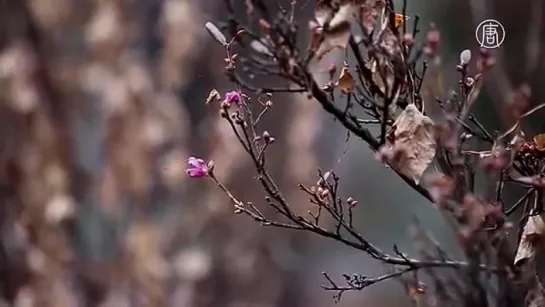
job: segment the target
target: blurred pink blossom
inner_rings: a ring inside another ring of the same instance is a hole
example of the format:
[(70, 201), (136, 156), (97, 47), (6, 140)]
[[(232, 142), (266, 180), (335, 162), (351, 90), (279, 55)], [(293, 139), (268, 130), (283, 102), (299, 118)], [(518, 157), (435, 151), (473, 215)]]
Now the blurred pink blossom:
[(231, 106), (233, 104), (239, 104), (242, 102), (242, 98), (240, 93), (237, 91), (231, 91), (227, 93), (226, 92), (224, 102), (229, 106)]
[(209, 171), (209, 169), (206, 163), (201, 159), (200, 159), (193, 157), (189, 157), (187, 161), (188, 165), (190, 166), (186, 171), (189, 176), (193, 178), (200, 178), (208, 175)]

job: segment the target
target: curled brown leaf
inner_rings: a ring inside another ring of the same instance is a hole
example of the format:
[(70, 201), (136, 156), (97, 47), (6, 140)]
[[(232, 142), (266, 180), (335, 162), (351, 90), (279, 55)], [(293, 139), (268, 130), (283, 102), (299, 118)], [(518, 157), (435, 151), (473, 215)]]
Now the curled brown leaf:
[(412, 179), (418, 184), (422, 175), (435, 156), (436, 146), (434, 135), (434, 123), (430, 118), (422, 114), (414, 104), (409, 104), (396, 120), (394, 124), (394, 135), (392, 147), (393, 151), (402, 153), (393, 166)]
[(405, 22), (405, 21), (409, 19), (409, 17), (402, 14), (396, 13), (395, 16), (395, 20), (394, 18), (395, 23), (395, 27), (398, 28), (402, 27)]
[(372, 74), (372, 80), (375, 86), (381, 91), (383, 95), (387, 96), (391, 96), (392, 91), (394, 82), (394, 70), (390, 62), (383, 57), (377, 57), (379, 58), (374, 58), (365, 63), (366, 67)]
[(386, 5), (385, 0), (363, 0), (359, 8), (359, 15), (361, 23), (367, 34), (371, 34), (375, 28), (379, 18), (382, 11)]
[(524, 227), (523, 231), (516, 254), (514, 262), (515, 266), (522, 263), (520, 262), (534, 259), (539, 251), (542, 244), (543, 236), (545, 232), (544, 214), (534, 215), (529, 216), (527, 221)]
[(540, 150), (545, 150), (545, 133), (541, 133), (543, 134), (539, 134), (534, 137), (533, 140), (537, 149)]
[(341, 73), (338, 80), (336, 85), (340, 88), (343, 93), (349, 93), (353, 91), (356, 85), (356, 83), (353, 77), (350, 72), (349, 67), (347, 63), (345, 63), (341, 71)]
[(316, 51), (315, 52), (317, 59), (321, 59), (327, 53), (335, 49), (345, 49), (351, 34), (350, 21), (353, 15), (356, 10), (356, 6), (348, 1), (340, 5), (338, 9), (334, 9), (330, 1), (321, 1), (317, 6), (315, 13), (315, 17), (316, 23), (311, 23), (310, 27), (314, 30), (315, 35), (311, 44)]

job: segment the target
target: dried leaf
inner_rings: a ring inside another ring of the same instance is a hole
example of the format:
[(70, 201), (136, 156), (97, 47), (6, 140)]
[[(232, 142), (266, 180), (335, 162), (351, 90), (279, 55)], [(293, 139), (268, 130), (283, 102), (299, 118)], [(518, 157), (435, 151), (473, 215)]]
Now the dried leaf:
[(402, 27), (405, 22), (405, 21), (409, 19), (409, 17), (402, 14), (400, 14), (396, 13), (395, 16), (394, 20), (395, 24), (395, 27), (398, 28)]
[(342, 92), (346, 94), (352, 92), (356, 85), (356, 83), (353, 77), (350, 72), (349, 67), (347, 63), (345, 63), (341, 71), (341, 73), (337, 82), (336, 86), (340, 87)]
[[(311, 27), (317, 35), (314, 35), (311, 45), (316, 51), (316, 56), (319, 60), (326, 54), (334, 49), (345, 49), (348, 43), (350, 36), (350, 21), (356, 9), (356, 6), (348, 1), (340, 6), (337, 12), (333, 11), (330, 5), (329, 1), (321, 1), (317, 6), (315, 13), (316, 24), (311, 23)], [(325, 30), (324, 28), (327, 22), (327, 27)], [(323, 39), (321, 39), (321, 35), (323, 35)]]
[(228, 43), (227, 42), (226, 38), (218, 28), (211, 22), (207, 22), (205, 25), (206, 28), (213, 38), (218, 42), (223, 45), (225, 45)]
[(524, 260), (530, 260), (536, 256), (537, 248), (537, 243), (541, 236), (545, 233), (545, 229), (544, 214), (539, 215), (533, 215), (529, 217), (524, 227), (522, 236), (518, 246), (514, 262), (515, 266)]
[(396, 120), (394, 124), (394, 134), (393, 149), (394, 151), (403, 153), (395, 165), (399, 171), (411, 178), (418, 184), (422, 175), (435, 156), (436, 146), (434, 135), (434, 124), (432, 120), (420, 112), (414, 104), (409, 104)]
[(337, 49), (344, 50), (347, 46), (351, 33), (349, 23), (345, 23), (335, 28), (329, 30), (323, 33), (324, 36), (322, 40), (320, 37), (322, 35), (318, 33), (313, 36), (313, 40), (311, 44), (315, 49), (315, 57), (319, 60), (324, 56), (333, 50)]
[[(370, 60), (365, 64), (367, 69), (372, 72), (372, 80), (375, 86), (381, 91), (383, 95), (387, 96), (391, 96), (395, 79), (395, 74), (394, 70), (392, 66), (388, 60), (379, 55), (378, 60), (374, 58)], [(388, 93), (385, 91), (388, 87)]]
[(315, 13), (315, 18), (320, 26), (324, 26), (329, 19), (329, 28), (335, 28), (345, 23), (349, 22), (355, 9), (355, 7), (350, 1), (346, 1), (340, 5), (340, 6), (336, 13), (332, 8), (331, 1), (319, 1), (316, 8)]
[(367, 34), (371, 34), (375, 28), (379, 19), (379, 17), (386, 4), (385, 5), (385, 0), (365, 0), (361, 5), (359, 9), (360, 19), (362, 23), (363, 28), (366, 30)]
[(399, 41), (398, 36), (394, 34), (394, 33), (390, 28), (386, 28), (383, 32), (381, 39), (379, 43), (380, 48), (390, 57), (393, 58), (390, 60), (394, 61), (393, 56), (400, 56), (402, 52)]
[(208, 105), (209, 104), (212, 102), (216, 101), (220, 101), (221, 100), (221, 96), (217, 90), (213, 89), (212, 89), (209, 94), (207, 98), (205, 103)]
[(538, 150), (545, 150), (545, 133), (544, 133), (536, 135), (533, 139), (535, 144), (535, 145)]

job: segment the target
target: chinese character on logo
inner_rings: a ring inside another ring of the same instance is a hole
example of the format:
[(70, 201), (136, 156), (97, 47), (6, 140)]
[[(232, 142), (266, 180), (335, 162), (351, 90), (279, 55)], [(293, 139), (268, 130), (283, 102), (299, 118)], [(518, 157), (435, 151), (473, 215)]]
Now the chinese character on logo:
[(505, 38), (505, 31), (503, 26), (497, 21), (492, 19), (488, 19), (480, 23), (477, 28), (475, 34), (477, 40), (482, 48), (493, 49), (499, 47), (503, 42)]

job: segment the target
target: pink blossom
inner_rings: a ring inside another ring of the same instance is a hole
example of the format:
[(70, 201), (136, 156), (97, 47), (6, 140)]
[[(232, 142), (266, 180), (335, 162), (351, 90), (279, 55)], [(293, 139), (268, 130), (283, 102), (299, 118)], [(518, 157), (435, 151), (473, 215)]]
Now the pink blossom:
[(231, 91), (227, 93), (226, 92), (224, 102), (229, 106), (231, 106), (233, 104), (239, 104), (242, 102), (242, 98), (240, 93), (237, 91)]
[(207, 164), (201, 159), (200, 159), (193, 157), (189, 157), (187, 161), (189, 167), (186, 171), (189, 176), (193, 178), (200, 178), (208, 175), (209, 171)]

